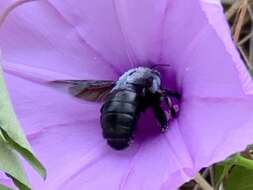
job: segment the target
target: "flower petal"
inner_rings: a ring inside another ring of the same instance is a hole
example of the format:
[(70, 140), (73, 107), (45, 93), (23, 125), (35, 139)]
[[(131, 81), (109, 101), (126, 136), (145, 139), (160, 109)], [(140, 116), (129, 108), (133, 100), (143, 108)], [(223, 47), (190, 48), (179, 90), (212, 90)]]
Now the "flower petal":
[[(111, 189), (137, 189), (144, 188), (149, 190), (162, 188), (163, 184), (167, 182), (173, 175), (177, 174), (183, 176), (173, 183), (177, 185), (190, 178), (185, 175), (185, 170), (192, 168), (192, 164), (187, 154), (186, 148), (182, 140), (175, 122), (169, 134), (161, 136), (157, 132), (158, 127), (151, 118), (148, 122), (144, 115), (141, 122), (146, 122), (145, 127), (141, 128), (135, 142), (131, 147), (124, 151), (118, 152), (111, 150), (101, 137), (101, 131), (99, 126), (98, 119), (94, 120), (90, 120), (85, 119), (64, 124), (51, 126), (37, 133), (28, 135), (28, 138), (33, 145), (34, 150), (38, 152), (38, 156), (43, 160), (48, 169), (48, 179), (45, 184), (39, 178), (35, 178), (33, 170), (28, 173), (33, 180), (35, 189), (71, 189), (81, 187), (92, 189), (107, 187)], [(83, 110), (84, 115), (88, 114), (86, 110)]]
[[(0, 45), (4, 50), (6, 76), (14, 106), (28, 137), (39, 157), (48, 169), (48, 180), (44, 183), (32, 170), (29, 175), (35, 189), (76, 189), (83, 187), (90, 190), (99, 188), (116, 189), (174, 189), (194, 175), (200, 168), (222, 159), (250, 143), (252, 131), (250, 127), (252, 111), (251, 80), (230, 39), (220, 7), (197, 0), (186, 1), (182, 0), (114, 1), (86, 1), (71, 0), (63, 2), (57, 1), (44, 1), (31, 3), (16, 10), (8, 19), (0, 33)], [(102, 138), (99, 123), (99, 104), (77, 101), (44, 85), (45, 81), (61, 78), (94, 79), (115, 79), (130, 67), (151, 64), (143, 61), (170, 64), (170, 68), (160, 69), (163, 75), (164, 85), (182, 92), (183, 96), (179, 118), (171, 123), (169, 131), (165, 134), (161, 134), (149, 111), (141, 119), (134, 143), (127, 151), (117, 152), (110, 149)], [(215, 23), (221, 23), (220, 27)]]
[[(0, 46), (2, 47), (5, 61), (11, 65), (14, 63), (20, 66), (16, 69), (15, 64), (10, 70), (10, 72), (18, 72), (19, 67), (27, 66), (32, 68), (41, 69), (40, 73), (45, 73), (52, 72), (64, 74), (69, 76), (83, 78), (85, 79), (94, 77), (94, 74), (98, 76), (102, 79), (110, 79), (115, 78), (115, 66), (106, 61), (101, 57), (99, 52), (94, 49), (86, 43), (76, 30), (74, 26), (70, 25), (55, 9), (48, 1), (38, 1), (29, 3), (17, 8), (17, 10), (11, 13), (5, 24), (4, 24), (0, 34), (1, 38)], [(97, 70), (97, 65), (100, 65), (101, 69)], [(3, 4), (1, 1), (0, 6), (1, 8)]]
[(203, 167), (224, 159), (231, 154), (244, 149), (248, 144), (252, 143), (252, 136), (253, 132), (250, 124), (253, 122), (252, 111), (253, 102), (252, 97), (248, 99), (238, 98), (231, 99), (227, 98), (193, 98), (183, 104), (183, 108), (179, 120), (181, 133), (191, 156), (193, 159), (194, 171), (197, 171)]
[[(209, 4), (205, 3), (201, 3), (201, 7), (205, 12), (207, 19), (208, 17), (209, 24), (211, 24), (213, 28), (214, 29), (226, 48), (226, 51), (231, 54), (230, 55), (232, 58), (233, 62), (239, 73), (240, 81), (241, 79), (243, 89), (246, 94), (253, 94), (253, 85), (252, 78), (247, 70), (240, 57), (238, 52), (237, 51), (233, 41), (231, 40), (231, 36), (226, 34), (230, 34), (230, 29), (225, 18), (224, 19), (223, 10), (220, 4), (217, 4), (220, 6), (210, 6)], [(219, 0), (213, 0), (217, 3), (218, 3)]]

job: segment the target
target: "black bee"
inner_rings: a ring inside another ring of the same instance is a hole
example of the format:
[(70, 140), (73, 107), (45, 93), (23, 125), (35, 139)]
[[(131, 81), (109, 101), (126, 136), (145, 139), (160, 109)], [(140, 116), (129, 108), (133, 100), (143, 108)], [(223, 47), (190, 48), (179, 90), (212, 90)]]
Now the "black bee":
[[(150, 107), (154, 109), (154, 114), (163, 132), (168, 128), (168, 121), (176, 116), (178, 109), (172, 102), (172, 97), (179, 99), (180, 95), (177, 93), (161, 88), (161, 84), (160, 73), (156, 70), (145, 67), (137, 67), (139, 68), (130, 69), (121, 76), (118, 81), (77, 80), (71, 80), (53, 81), (54, 84), (60, 84), (68, 87), (68, 91), (74, 96), (85, 100), (92, 101), (105, 102), (101, 108), (101, 115), (100, 120), (103, 133), (103, 136), (111, 147), (117, 150), (121, 150), (129, 146), (130, 141), (132, 140), (138, 118), (140, 117), (140, 114)], [(168, 112), (164, 111), (161, 106), (162, 101), (165, 101), (168, 107)]]

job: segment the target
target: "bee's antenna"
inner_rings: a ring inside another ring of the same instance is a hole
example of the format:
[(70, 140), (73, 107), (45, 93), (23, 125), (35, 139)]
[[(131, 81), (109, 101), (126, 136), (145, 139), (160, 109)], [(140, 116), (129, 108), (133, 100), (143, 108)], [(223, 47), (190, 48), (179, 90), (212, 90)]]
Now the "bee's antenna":
[(7, 17), (14, 9), (23, 4), (31, 1), (36, 1), (34, 0), (17, 0), (17, 1), (7, 7), (1, 15), (0, 13), (0, 27), (1, 27)]
[(153, 69), (157, 67), (163, 66), (166, 67), (170, 67), (170, 65), (166, 64), (156, 64), (152, 66), (151, 65), (151, 69)]

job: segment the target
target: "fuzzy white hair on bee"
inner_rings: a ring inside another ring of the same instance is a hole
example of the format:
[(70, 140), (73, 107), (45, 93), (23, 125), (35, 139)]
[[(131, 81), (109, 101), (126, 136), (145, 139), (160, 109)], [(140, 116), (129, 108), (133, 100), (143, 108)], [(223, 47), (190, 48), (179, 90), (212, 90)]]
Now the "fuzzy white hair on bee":
[(157, 92), (160, 88), (161, 82), (160, 77), (160, 73), (156, 70), (145, 67), (138, 67), (129, 70), (120, 76), (118, 81), (117, 81), (115, 86), (114, 89), (121, 89), (125, 87), (128, 84), (145, 85), (147, 80), (151, 78), (152, 80), (152, 84), (149, 89), (152, 93), (153, 93)]

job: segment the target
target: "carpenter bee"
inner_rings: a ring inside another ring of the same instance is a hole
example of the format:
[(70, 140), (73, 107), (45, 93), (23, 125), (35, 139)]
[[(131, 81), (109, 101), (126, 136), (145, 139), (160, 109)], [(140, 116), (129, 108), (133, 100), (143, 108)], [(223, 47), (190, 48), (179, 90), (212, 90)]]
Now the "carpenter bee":
[[(165, 131), (168, 126), (168, 121), (176, 116), (178, 110), (177, 106), (173, 104), (172, 97), (179, 99), (181, 97), (178, 93), (170, 91), (161, 87), (161, 82), (160, 73), (156, 70), (152, 68), (142, 67), (138, 67), (129, 70), (122, 75), (117, 81), (97, 80), (63, 80), (53, 81), (53, 83), (67, 86), (70, 94), (80, 99), (91, 101), (102, 102), (100, 121), (103, 133), (103, 136), (111, 147), (117, 150), (122, 150), (129, 146), (130, 141), (133, 139), (133, 134), (136, 128), (136, 124), (142, 112), (143, 112), (148, 108), (152, 108), (154, 112), (155, 117), (160, 125), (161, 131)], [(167, 105), (168, 109), (166, 111), (162, 109), (161, 104), (164, 101)]]

